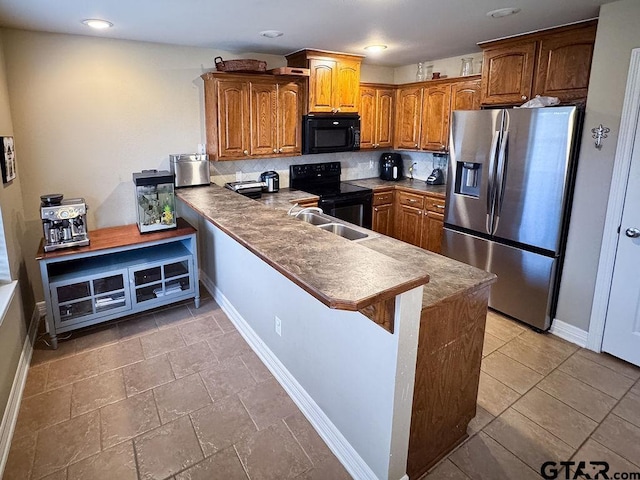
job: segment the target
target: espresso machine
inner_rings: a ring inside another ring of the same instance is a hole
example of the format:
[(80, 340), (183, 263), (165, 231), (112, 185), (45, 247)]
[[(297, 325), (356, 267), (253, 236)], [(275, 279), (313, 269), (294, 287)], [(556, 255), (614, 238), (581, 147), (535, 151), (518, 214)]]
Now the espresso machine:
[(49, 194), (41, 196), (41, 218), (43, 223), (44, 243), (44, 251), (48, 252), (64, 248), (89, 245), (89, 240), (86, 222), (86, 216), (87, 206), (83, 198), (78, 198), (63, 200), (63, 194)]

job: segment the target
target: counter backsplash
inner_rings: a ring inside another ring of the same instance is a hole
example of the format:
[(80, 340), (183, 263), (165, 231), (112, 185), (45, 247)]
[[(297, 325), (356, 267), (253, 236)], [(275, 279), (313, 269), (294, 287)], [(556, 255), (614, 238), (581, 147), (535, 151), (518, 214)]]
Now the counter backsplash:
[[(280, 187), (285, 188), (289, 186), (289, 164), (317, 163), (335, 161), (341, 162), (342, 170), (341, 180), (350, 180), (375, 177), (379, 174), (378, 163), (381, 154), (387, 151), (368, 151), (322, 154), (280, 158), (271, 158), (255, 160), (222, 161), (210, 163), (211, 181), (221, 186), (228, 182), (236, 181), (236, 173), (241, 172), (243, 180), (256, 180), (263, 171), (275, 170), (280, 175)], [(415, 162), (413, 173), (414, 178), (424, 180), (428, 177), (433, 169), (437, 167), (442, 168), (446, 178), (446, 171), (448, 156), (436, 156), (430, 153), (401, 151), (404, 165), (404, 173), (408, 178), (410, 165)]]

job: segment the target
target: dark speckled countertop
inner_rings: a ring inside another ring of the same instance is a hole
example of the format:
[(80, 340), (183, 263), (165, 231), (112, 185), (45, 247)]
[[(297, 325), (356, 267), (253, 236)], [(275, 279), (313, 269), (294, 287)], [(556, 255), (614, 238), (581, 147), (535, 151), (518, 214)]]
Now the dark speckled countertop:
[[(299, 200), (310, 200), (315, 196), (300, 191), (285, 189), (273, 194), (264, 194), (258, 202), (221, 187), (212, 185), (208, 187), (196, 187), (177, 191), (177, 196), (219, 228), (302, 288), (330, 307), (356, 311), (424, 284), (423, 308), (447, 297), (493, 282), (495, 276), (489, 273), (380, 234), (372, 233), (372, 237), (358, 242), (352, 242), (287, 215), (286, 211)], [(377, 179), (350, 181), (365, 186)], [(399, 182), (386, 182), (396, 186)]]
[(398, 187), (414, 190), (420, 193), (425, 193), (435, 195), (444, 198), (446, 194), (446, 185), (427, 185), (425, 181), (416, 179), (413, 180), (407, 179), (396, 181), (389, 181), (378, 178), (367, 178), (369, 179), (347, 180), (346, 182), (360, 186), (375, 189), (382, 189)]

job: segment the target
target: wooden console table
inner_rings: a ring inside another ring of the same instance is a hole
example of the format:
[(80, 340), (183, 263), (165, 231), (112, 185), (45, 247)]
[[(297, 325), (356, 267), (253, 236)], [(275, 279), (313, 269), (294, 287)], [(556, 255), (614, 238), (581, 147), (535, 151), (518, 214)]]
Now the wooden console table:
[(42, 239), (36, 258), (39, 263), (46, 305), (46, 324), (53, 348), (57, 348), (57, 335), (69, 331), (194, 297), (195, 307), (199, 307), (199, 290), (196, 231), (185, 219), (178, 218), (177, 229), (140, 234), (136, 224), (94, 230), (90, 232), (90, 246), (44, 252)]

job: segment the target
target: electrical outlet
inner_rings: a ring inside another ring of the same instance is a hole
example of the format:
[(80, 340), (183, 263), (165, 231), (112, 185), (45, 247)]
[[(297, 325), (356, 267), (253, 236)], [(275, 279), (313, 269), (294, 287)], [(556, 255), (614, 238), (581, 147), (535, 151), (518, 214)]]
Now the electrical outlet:
[(280, 336), (282, 335), (281, 331), (282, 323), (280, 318), (276, 316), (275, 319), (275, 329), (276, 333)]
[(197, 150), (198, 154), (202, 154), (201, 155), (206, 153), (205, 144), (198, 144)]
[(237, 171), (236, 174), (236, 181), (242, 181), (242, 177), (243, 175), (241, 171)]

